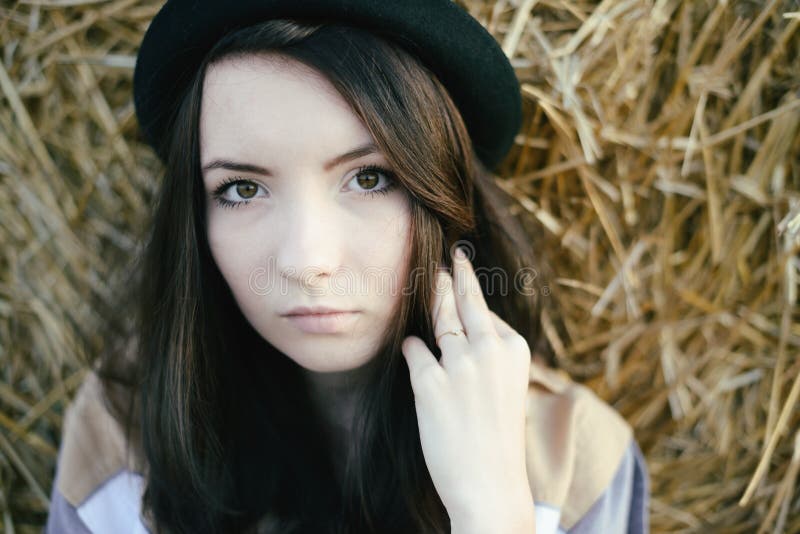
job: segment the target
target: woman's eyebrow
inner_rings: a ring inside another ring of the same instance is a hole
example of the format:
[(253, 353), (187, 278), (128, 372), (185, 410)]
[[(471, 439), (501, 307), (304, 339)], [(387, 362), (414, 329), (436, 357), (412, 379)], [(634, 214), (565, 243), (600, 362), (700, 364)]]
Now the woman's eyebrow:
[[(271, 169), (248, 163), (238, 162), (226, 159), (215, 159), (201, 168), (203, 172), (215, 169), (226, 169), (234, 171), (252, 173), (267, 176), (273, 176)], [(378, 152), (377, 146), (373, 143), (369, 143), (350, 150), (328, 161), (324, 166), (324, 170), (328, 171), (337, 166), (348, 161), (362, 157), (366, 155)]]

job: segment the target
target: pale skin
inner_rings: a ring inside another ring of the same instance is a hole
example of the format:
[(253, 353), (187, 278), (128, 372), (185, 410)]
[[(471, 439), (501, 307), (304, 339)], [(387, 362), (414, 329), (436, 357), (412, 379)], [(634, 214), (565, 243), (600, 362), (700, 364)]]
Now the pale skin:
[[(510, 532), (531, 533), (535, 528), (533, 500), (526, 472), (525, 451), (525, 404), (530, 363), (530, 351), (525, 339), (488, 308), (474, 271), (467, 257), (454, 254), (452, 275), (443, 270), (439, 272), (431, 310), (435, 335), (442, 354), (438, 361), (420, 337), (410, 336), (403, 341), (403, 353), (408, 364), (414, 394), (423, 454), (434, 484), (451, 517), (452, 533)], [(463, 328), (467, 335), (441, 334)]]
[[(359, 284), (344, 294), (332, 292), (329, 285), (338, 269), (356, 276), (372, 268), (395, 273), (401, 281), (408, 275), (410, 236), (409, 202), (399, 186), (370, 196), (368, 189), (383, 190), (391, 180), (383, 171), (359, 171), (365, 166), (391, 167), (380, 150), (351, 152), (375, 141), (347, 104), (323, 77), (307, 68), (266, 57), (223, 60), (208, 71), (204, 84), (200, 126), (200, 153), (207, 198), (207, 233), (212, 254), (246, 319), (261, 336), (301, 367), (313, 401), (325, 419), (339, 478), (343, 473), (343, 459), (352, 442), (353, 387), (367, 377), (384, 329), (392, 322), (402, 293)], [(439, 363), (421, 340), (411, 336), (403, 342), (403, 353), (409, 368), (425, 460), (436, 488), (448, 512), (455, 533), (534, 533), (534, 508), (525, 467), (525, 408), (530, 352), (524, 339), (488, 309), (469, 262), (454, 260), (454, 275), (440, 275), (431, 309), (436, 334), (463, 326), (467, 336), (446, 335), (438, 339), (443, 355)], [(297, 305), (322, 305), (357, 311), (357, 320), (341, 332), (320, 334), (301, 331), (281, 313)], [(282, 290), (254, 292), (252, 273), (265, 268), (263, 275)], [(213, 195), (226, 185), (224, 200), (237, 203), (237, 208), (222, 207)], [(221, 161), (247, 165), (242, 166), (208, 165)], [(352, 157), (336, 160), (349, 152)]]

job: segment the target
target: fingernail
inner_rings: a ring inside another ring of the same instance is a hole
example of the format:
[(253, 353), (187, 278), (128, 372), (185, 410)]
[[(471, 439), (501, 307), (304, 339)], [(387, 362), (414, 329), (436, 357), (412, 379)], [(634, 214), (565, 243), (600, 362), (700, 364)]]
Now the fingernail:
[(461, 247), (457, 247), (455, 251), (455, 257), (462, 260), (466, 259), (466, 255), (464, 251)]

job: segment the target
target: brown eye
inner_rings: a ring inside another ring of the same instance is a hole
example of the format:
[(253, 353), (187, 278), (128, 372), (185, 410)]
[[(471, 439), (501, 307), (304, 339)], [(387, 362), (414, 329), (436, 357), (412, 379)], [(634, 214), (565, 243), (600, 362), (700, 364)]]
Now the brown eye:
[[(248, 204), (254, 199), (258, 198), (259, 189), (263, 189), (263, 187), (257, 183), (239, 178), (228, 178), (212, 192), (212, 196), (221, 207), (226, 208), (240, 207)], [(262, 194), (261, 196), (269, 196)], [(230, 196), (235, 198), (227, 198)], [(266, 194), (266, 191), (261, 192)]]
[(380, 181), (379, 177), (379, 173), (372, 171), (368, 171), (362, 173), (358, 175), (357, 179), (359, 186), (365, 189), (371, 189), (375, 187), (378, 183)]
[(396, 179), (393, 172), (379, 165), (368, 165), (359, 168), (349, 183), (358, 190), (360, 190), (360, 194), (368, 198), (377, 195), (383, 195), (387, 194), (397, 186)]
[(253, 198), (257, 192), (258, 188), (255, 184), (248, 182), (241, 182), (236, 185), (236, 191), (241, 197), (246, 199)]

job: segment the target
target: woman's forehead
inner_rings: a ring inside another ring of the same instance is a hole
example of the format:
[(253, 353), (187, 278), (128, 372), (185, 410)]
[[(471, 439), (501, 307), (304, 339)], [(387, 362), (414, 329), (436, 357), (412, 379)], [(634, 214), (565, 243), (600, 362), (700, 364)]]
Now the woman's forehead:
[(279, 109), (290, 103), (304, 99), (307, 105), (310, 101), (316, 101), (325, 106), (348, 107), (343, 98), (323, 75), (315, 70), (297, 61), (278, 55), (250, 55), (226, 58), (209, 66), (206, 72), (203, 83), (203, 108), (214, 104), (231, 106), (239, 103), (237, 109), (245, 109), (250, 112), (255, 111), (246, 104), (258, 103), (260, 108)]
[(279, 74), (283, 76), (292, 76), (306, 83), (314, 83), (319, 84), (319, 88), (323, 90), (333, 89), (323, 74), (308, 65), (288, 55), (276, 52), (260, 52), (258, 53), (242, 53), (225, 56), (210, 63), (206, 69), (204, 84), (208, 84), (211, 79), (217, 84), (224, 83), (225, 79), (236, 75), (243, 76), (274, 76)]
[[(201, 153), (223, 151), (235, 151), (241, 148), (256, 145), (272, 152), (291, 154), (301, 146), (318, 147), (321, 153), (327, 156), (341, 149), (373, 141), (369, 132), (347, 102), (322, 75), (294, 61), (289, 64), (283, 59), (250, 57), (222, 61), (209, 70), (204, 81), (200, 120)], [(209, 157), (227, 157), (224, 153)]]

